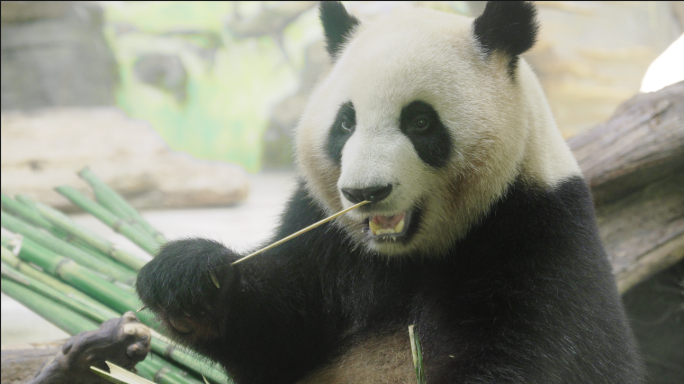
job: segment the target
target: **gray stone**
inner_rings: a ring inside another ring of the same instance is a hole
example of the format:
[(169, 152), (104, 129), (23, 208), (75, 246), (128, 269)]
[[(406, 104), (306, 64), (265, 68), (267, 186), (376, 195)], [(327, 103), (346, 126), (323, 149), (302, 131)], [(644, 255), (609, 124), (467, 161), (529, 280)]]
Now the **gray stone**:
[(104, 38), (102, 31), (103, 20), (102, 9), (95, 3), (57, 2), (3, 2), (0, 41), (1, 57), (1, 110), (10, 110), (51, 106), (85, 106), (110, 105), (114, 103), (114, 88), (118, 74), (115, 58)]

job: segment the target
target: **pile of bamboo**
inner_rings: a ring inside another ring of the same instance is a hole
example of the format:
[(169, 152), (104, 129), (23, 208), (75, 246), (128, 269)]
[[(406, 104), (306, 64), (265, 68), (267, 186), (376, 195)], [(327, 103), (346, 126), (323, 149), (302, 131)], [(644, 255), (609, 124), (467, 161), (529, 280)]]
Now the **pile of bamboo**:
[[(142, 309), (133, 287), (137, 273), (146, 262), (73, 221), (62, 213), (22, 195), (12, 198), (2, 194), (2, 243), (2, 291), (71, 335), (96, 329), (106, 320), (119, 317), (126, 311), (136, 311), (138, 319), (152, 330), (151, 353), (136, 366), (140, 376), (158, 383), (171, 384), (202, 383), (202, 375), (214, 383), (231, 383), (230, 379), (221, 370), (208, 363), (207, 359), (172, 343), (158, 332), (159, 324), (150, 311)], [(78, 174), (93, 188), (97, 203), (71, 187), (63, 186), (55, 189), (75, 204), (130, 240), (152, 256), (165, 241), (164, 237), (144, 220), (136, 210), (86, 168)]]

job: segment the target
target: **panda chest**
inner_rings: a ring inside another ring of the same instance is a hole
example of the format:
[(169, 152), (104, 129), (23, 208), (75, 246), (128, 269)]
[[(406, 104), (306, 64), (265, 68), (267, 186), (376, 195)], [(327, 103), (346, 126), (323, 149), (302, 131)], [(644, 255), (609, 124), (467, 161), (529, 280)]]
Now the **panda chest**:
[(335, 384), (368, 383), (415, 383), (416, 378), (411, 353), (409, 337), (407, 330), (390, 335), (372, 336), (357, 342), (326, 365), (316, 370), (297, 384), (312, 384), (316, 383)]

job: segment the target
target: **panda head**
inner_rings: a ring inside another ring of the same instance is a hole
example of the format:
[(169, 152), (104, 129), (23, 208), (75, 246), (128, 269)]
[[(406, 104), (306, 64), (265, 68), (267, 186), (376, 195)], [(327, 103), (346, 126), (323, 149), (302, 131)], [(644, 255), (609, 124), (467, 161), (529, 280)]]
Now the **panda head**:
[(342, 216), (338, 222), (353, 241), (373, 252), (388, 255), (417, 254), (442, 254), (484, 216), (493, 202), (500, 198), (510, 183), (521, 178), (532, 184), (551, 185), (568, 173), (575, 173), (576, 165), (558, 133), (538, 82), (525, 62), (518, 56), (533, 45), (537, 31), (534, 5), (523, 2), (490, 2), (477, 20), (422, 8), (396, 14), (370, 25), (361, 23), (338, 2), (323, 2), (319, 9), (332, 65), (314, 91), (297, 128), (296, 141), (297, 163), (308, 190), (318, 204), (330, 214), (364, 200), (373, 202)]

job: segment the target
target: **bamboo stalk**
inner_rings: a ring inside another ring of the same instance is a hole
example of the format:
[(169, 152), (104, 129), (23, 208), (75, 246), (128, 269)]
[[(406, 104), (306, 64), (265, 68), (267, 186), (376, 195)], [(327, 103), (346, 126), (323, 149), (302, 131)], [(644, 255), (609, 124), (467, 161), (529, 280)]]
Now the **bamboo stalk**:
[[(39, 203), (35, 202), (27, 196), (19, 194), (15, 196), (16, 200), (23, 206), (27, 207), (41, 218), (49, 227), (41, 225), (35, 225), (48, 230), (51, 233), (61, 239), (87, 252), (102, 256), (106, 258), (112, 258), (107, 252), (102, 252), (67, 232), (65, 232), (57, 226), (53, 225), (51, 222), (41, 215), (37, 207)], [(14, 216), (20, 216), (19, 214)], [(67, 217), (69, 216), (63, 215)]]
[(148, 234), (138, 230), (103, 207), (89, 199), (73, 188), (65, 186), (54, 189), (78, 206), (91, 214), (115, 231), (125, 236), (151, 255), (155, 256), (158, 249), (161, 244), (154, 239)]
[[(129, 291), (101, 278), (91, 270), (76, 263), (70, 259), (59, 255), (41, 246), (27, 238), (24, 237), (18, 257), (41, 268), (46, 272), (57, 277), (83, 292), (93, 297), (102, 303), (119, 312), (134, 311), (141, 306), (139, 300)], [(142, 312), (138, 314), (140, 321), (153, 328), (157, 328), (158, 324), (150, 312)], [(9, 239), (2, 235), (2, 242), (6, 247)]]
[(183, 371), (177, 367), (163, 359), (164, 358), (153, 353), (150, 353), (147, 359), (144, 360), (147, 366), (154, 374), (154, 381), (163, 384), (202, 384), (199, 380), (195, 379), (190, 376), (181, 376)]
[(72, 335), (84, 331), (93, 330), (99, 328), (97, 323), (71, 310), (67, 309), (55, 302), (38, 293), (33, 291), (10, 279), (2, 277), (2, 292), (13, 298), (33, 311), (59, 328)]
[(275, 247), (307, 232), (344, 214), (363, 205), (370, 203), (372, 201), (363, 201), (328, 217), (313, 224), (282, 239), (246, 256), (232, 263), (231, 265), (235, 265)]
[(39, 227), (46, 229), (61, 239), (65, 239), (68, 235), (62, 231), (44, 218), (36, 211), (29, 206), (14, 200), (3, 193), (1, 195), (2, 209), (18, 217), (23, 219), (30, 224)]
[(101, 255), (87, 252), (72, 245), (19, 220), (4, 212), (0, 212), (0, 217), (3, 227), (13, 232), (18, 233), (57, 253), (68, 256), (80, 264), (93, 270), (129, 285), (135, 282), (135, 273), (112, 260)]
[[(115, 311), (68, 285), (44, 273), (39, 271), (18, 259), (13, 253), (2, 246), (2, 261), (22, 275), (31, 283), (35, 281), (34, 286), (27, 288), (42, 291), (40, 293), (57, 301), (69, 300), (63, 303), (82, 315), (87, 316), (96, 321), (101, 322), (111, 318), (120, 317), (121, 313)], [(182, 348), (173, 346), (168, 340), (153, 330), (151, 344), (153, 351), (177, 363), (198, 374), (202, 374), (217, 382), (226, 383), (230, 380), (225, 374), (211, 365), (196, 359), (194, 355)], [(41, 290), (39, 283), (42, 283), (49, 288)], [(56, 294), (63, 297), (55, 299), (52, 295)], [(43, 291), (55, 291), (52, 293), (43, 293)]]
[[(10, 250), (2, 248), (3, 262), (10, 265), (3, 265), (3, 274), (5, 279), (9, 278), (66, 306), (77, 313), (98, 321), (120, 316), (120, 314), (78, 290), (31, 266), (17, 257)], [(19, 254), (29, 262), (55, 275), (113, 307), (122, 310), (133, 310), (139, 306), (137, 298), (128, 292), (122, 292), (120, 287), (104, 284), (97, 285), (99, 276), (93, 271), (79, 266), (66, 258), (26, 238), (23, 243)], [(17, 196), (18, 204), (3, 194), (3, 206), (8, 202), (23, 212), (26, 220), (55, 234), (60, 233), (69, 241), (72, 237), (81, 240), (73, 244), (90, 253), (96, 252), (106, 254), (111, 244), (85, 228), (81, 227), (66, 216), (23, 195)], [(229, 383), (233, 382), (221, 370), (196, 358), (196, 353), (192, 353), (172, 344), (163, 336), (151, 329), (153, 336), (151, 343), (152, 350), (199, 374), (203, 374), (218, 383)], [(156, 358), (157, 363), (145, 361), (138, 365), (138, 369), (148, 372), (150, 378), (155, 376), (163, 382), (178, 384), (182, 383), (184, 373), (177, 367), (170, 364), (164, 364), (162, 358)], [(127, 238), (136, 237), (135, 231), (142, 235), (137, 237), (143, 242), (159, 245), (154, 241), (150, 241), (148, 233), (141, 230), (139, 225), (134, 226), (130, 225)], [(137, 314), (141, 321), (154, 328), (159, 325), (149, 311)], [(136, 257), (137, 263), (132, 264), (119, 256), (118, 260), (135, 269), (139, 269), (145, 263)], [(98, 205), (75, 193), (72, 196), (82, 197), (97, 209)], [(106, 209), (99, 206), (101, 215), (106, 219)], [(7, 246), (9, 239), (3, 236), (2, 243)], [(116, 303), (116, 298), (121, 298), (124, 303)], [(133, 208), (129, 206), (133, 213), (141, 218)], [(116, 195), (116, 197), (126, 205), (125, 201)], [(143, 247), (149, 253), (151, 247)], [(111, 294), (107, 294), (102, 292), (103, 288)], [(101, 192), (97, 199), (103, 198)], [(98, 186), (100, 192), (104, 189)], [(115, 191), (108, 190), (115, 195)]]
[(105, 183), (98, 178), (87, 166), (78, 175), (91, 185), (95, 194), (97, 201), (102, 205), (120, 218), (131, 220), (137, 224), (149, 235), (158, 242), (163, 244), (167, 241), (162, 234), (155, 229), (131, 206), (118, 194)]
[[(100, 325), (75, 311), (65, 307), (45, 296), (26, 287), (12, 279), (2, 276), (2, 292), (13, 298), (59, 328), (72, 335), (83, 332), (97, 329)], [(144, 375), (158, 383), (169, 384), (202, 384), (198, 380), (188, 377), (181, 376), (178, 372), (183, 372), (177, 367), (173, 366), (158, 355), (150, 353), (146, 359), (140, 362), (136, 366)]]
[(425, 374), (421, 347), (419, 338), (417, 334), (415, 334), (414, 329), (415, 325), (411, 325), (408, 327), (412, 354), (416, 375), (417, 380), (417, 384), (426, 384)]
[(155, 337), (154, 334), (151, 343), (152, 349), (157, 353), (162, 355), (173, 361), (198, 374), (203, 375), (216, 382), (228, 384), (232, 383), (232, 380), (222, 371), (210, 365), (196, 359), (193, 353), (189, 352), (183, 348), (179, 348), (172, 344), (162, 337)]
[(37, 203), (36, 208), (40, 214), (56, 227), (77, 238), (101, 252), (112, 257), (115, 260), (127, 266), (138, 272), (147, 262), (121, 249), (117, 246), (86, 228), (76, 223), (67, 216), (43, 204)]
[[(59, 228), (55, 226), (43, 217), (38, 211), (36, 207), (37, 203), (35, 202), (27, 196), (20, 194), (15, 196), (16, 201), (23, 207), (28, 209), (33, 215), (37, 215), (41, 219), (42, 223), (34, 223), (27, 219), (26, 221), (30, 224), (45, 229), (55, 236), (71, 244), (88, 252), (100, 254), (97, 250), (73, 237)], [(15, 217), (24, 218), (19, 214), (15, 214)], [(8, 212), (12, 214), (13, 213), (10, 209)]]
[(16, 257), (13, 253), (3, 246), (1, 249), (2, 253), (2, 261), (18, 271), (24, 275), (48, 285), (58, 291), (65, 295), (81, 302), (85, 302), (91, 308), (99, 312), (109, 318), (121, 315), (108, 307), (93, 299), (89, 296), (73, 287), (51, 276), (44, 272), (42, 272)]
[(112, 318), (120, 317), (120, 314), (110, 310), (108, 316), (89, 306), (84, 302), (78, 300), (72, 297), (69, 297), (50, 286), (21, 273), (3, 262), (2, 264), (2, 276), (22, 285), (27, 288), (32, 290), (90, 319), (100, 323)]

